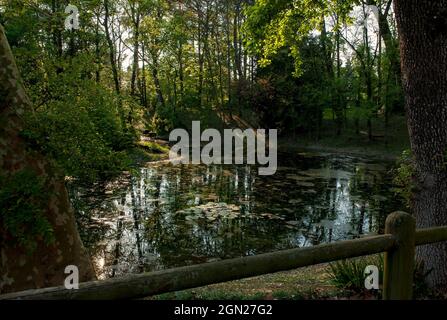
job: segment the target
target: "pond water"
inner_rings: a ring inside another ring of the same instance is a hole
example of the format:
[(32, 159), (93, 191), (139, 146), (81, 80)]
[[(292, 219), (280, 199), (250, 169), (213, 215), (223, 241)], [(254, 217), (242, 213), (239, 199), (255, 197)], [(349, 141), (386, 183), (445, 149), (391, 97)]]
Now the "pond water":
[(257, 168), (252, 166), (174, 166), (166, 162), (154, 163), (140, 169), (140, 173), (126, 176), (115, 182), (90, 190), (75, 188), (70, 192), (78, 218), (81, 236), (92, 257), (99, 278), (104, 279), (131, 273), (138, 273), (264, 253), (285, 249), (309, 246), (383, 232), (384, 221), (388, 213), (403, 208), (401, 201), (393, 194), (390, 170), (393, 164), (369, 159), (329, 154), (280, 154), (278, 158), (280, 166), (275, 176), (259, 176)]

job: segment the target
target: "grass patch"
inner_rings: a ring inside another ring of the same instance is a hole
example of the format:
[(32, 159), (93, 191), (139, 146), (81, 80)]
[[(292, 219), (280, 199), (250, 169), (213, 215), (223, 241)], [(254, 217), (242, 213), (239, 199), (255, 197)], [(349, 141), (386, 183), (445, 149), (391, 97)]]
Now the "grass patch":
[[(354, 259), (337, 263), (314, 266), (291, 271), (272, 274), (193, 289), (150, 297), (149, 300), (221, 300), (225, 301), (230, 300), (242, 301), (249, 300), (284, 300), (288, 301), (295, 300), (376, 300), (381, 298), (380, 292), (367, 291), (364, 286), (365, 277), (364, 272), (367, 265), (378, 265), (382, 281), (383, 277), (383, 257), (377, 255)], [(424, 283), (426, 273), (418, 266), (415, 272), (415, 299), (437, 298), (432, 294), (426, 291), (427, 288)]]
[(127, 152), (129, 158), (131, 163), (131, 168), (135, 169), (145, 165), (150, 162), (162, 161), (168, 159), (169, 150), (168, 147), (158, 144), (154, 142), (138, 142), (136, 147), (128, 151)]
[(150, 153), (155, 154), (165, 154), (169, 153), (170, 150), (169, 147), (160, 144), (155, 142), (149, 141), (140, 141), (137, 145)]
[(334, 286), (329, 283), (327, 270), (326, 266), (314, 266), (287, 272), (283, 272), (219, 284), (212, 285), (200, 288), (173, 293), (165, 294), (149, 298), (153, 300), (322, 300), (333, 299), (341, 296), (344, 294)]
[[(366, 291), (365, 286), (365, 280), (366, 276), (364, 275), (365, 269), (369, 266), (378, 266), (381, 280), (383, 279), (383, 255), (375, 256), (356, 259), (339, 261), (329, 264), (329, 268), (328, 271), (330, 275), (330, 282), (338, 288), (344, 290), (348, 290), (357, 293), (363, 293)], [(382, 282), (379, 283), (382, 287)]]

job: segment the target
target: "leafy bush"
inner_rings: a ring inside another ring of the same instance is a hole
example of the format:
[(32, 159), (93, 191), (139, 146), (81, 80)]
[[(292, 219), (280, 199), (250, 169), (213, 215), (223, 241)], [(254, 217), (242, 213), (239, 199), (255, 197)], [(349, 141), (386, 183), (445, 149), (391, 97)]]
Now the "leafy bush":
[(374, 265), (379, 267), (380, 279), (383, 279), (383, 260), (382, 256), (377, 256), (360, 259), (346, 260), (333, 263), (329, 265), (330, 282), (338, 288), (345, 290), (349, 290), (357, 293), (361, 293), (365, 291), (365, 278), (364, 272), (367, 266)]
[(44, 208), (46, 208), (48, 200), (48, 194), (45, 188), (45, 180), (37, 175), (32, 169), (24, 169), (9, 177), (0, 176), (0, 229), (5, 230), (7, 235), (11, 236), (11, 240), (30, 251), (36, 250), (36, 239), (39, 238), (48, 244), (52, 243), (54, 240), (53, 228), (45, 216)]
[(172, 130), (176, 127), (175, 122), (175, 114), (172, 112), (163, 112), (163, 111), (153, 116), (149, 123), (150, 129), (151, 130), (161, 135), (161, 136), (166, 135)]
[(133, 145), (134, 136), (123, 128), (121, 118), (116, 106), (117, 102), (114, 96), (105, 90), (98, 87), (92, 82), (86, 81), (88, 85), (83, 85), (84, 92), (81, 96), (79, 89), (68, 89), (61, 99), (52, 101), (32, 115), (28, 115), (26, 129), (23, 134), (31, 146), (38, 149), (55, 160), (63, 170), (65, 174), (81, 180), (88, 183), (111, 176), (125, 169), (128, 164), (128, 159), (125, 150)]
[[(380, 287), (383, 287), (384, 267), (384, 260), (382, 255), (363, 258), (341, 261), (330, 264), (328, 270), (331, 283), (341, 290), (348, 290), (357, 293), (362, 293), (366, 292), (365, 283), (366, 276), (363, 274), (367, 266), (373, 265), (379, 268)], [(426, 271), (423, 263), (417, 261), (415, 265), (413, 287), (415, 298), (421, 298), (428, 297), (432, 294), (426, 280), (431, 271)]]
[(393, 173), (394, 177), (393, 182), (396, 186), (393, 190), (394, 192), (405, 200), (408, 209), (411, 207), (411, 201), (415, 186), (414, 185), (413, 178), (415, 171), (414, 161), (412, 153), (410, 150), (405, 150), (402, 155), (398, 162), (398, 167)]
[(141, 147), (152, 153), (158, 154), (162, 154), (169, 153), (170, 149), (167, 147), (154, 142), (147, 141), (143, 141), (138, 144), (141, 146)]

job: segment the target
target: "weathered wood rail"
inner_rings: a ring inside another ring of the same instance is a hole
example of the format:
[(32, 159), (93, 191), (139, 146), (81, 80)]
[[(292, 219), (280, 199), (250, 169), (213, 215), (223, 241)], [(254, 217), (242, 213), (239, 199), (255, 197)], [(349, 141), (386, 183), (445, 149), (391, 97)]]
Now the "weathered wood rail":
[(171, 292), (200, 287), (212, 284), (252, 277), (345, 259), (381, 253), (385, 252), (384, 298), (388, 300), (404, 300), (412, 298), (412, 289), (416, 246), (424, 245), (447, 241), (447, 226), (416, 231), (414, 218), (409, 214), (398, 212), (388, 216), (386, 227), (386, 234), (371, 237), (316, 246), (282, 251), (260, 255), (234, 259), (143, 274), (81, 284), (79, 290), (68, 290), (62, 287), (33, 290), (4, 295), (0, 296), (0, 300), (103, 300), (136, 299)]

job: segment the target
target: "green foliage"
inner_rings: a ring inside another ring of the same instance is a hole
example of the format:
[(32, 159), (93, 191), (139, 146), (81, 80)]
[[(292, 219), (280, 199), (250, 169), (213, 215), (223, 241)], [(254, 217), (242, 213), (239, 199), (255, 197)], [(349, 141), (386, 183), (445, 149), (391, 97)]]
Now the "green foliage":
[(161, 145), (157, 143), (148, 141), (143, 141), (139, 143), (139, 145), (151, 153), (160, 154), (164, 154), (169, 153), (169, 148)]
[(405, 200), (407, 208), (411, 208), (412, 196), (415, 190), (415, 187), (413, 179), (415, 172), (415, 168), (414, 159), (411, 150), (405, 150), (398, 162), (398, 166), (393, 173), (394, 177), (393, 182), (395, 185), (394, 192)]
[(38, 150), (54, 160), (66, 175), (73, 177), (84, 183), (91, 183), (119, 173), (129, 165), (128, 150), (134, 147), (135, 133), (127, 128), (127, 123), (132, 121), (135, 102), (125, 96), (116, 94), (111, 82), (102, 76), (108, 73), (108, 67), (105, 63), (109, 57), (104, 36), (96, 30), (94, 13), (101, 2), (74, 1), (81, 13), (81, 29), (74, 32), (63, 30), (65, 17), (64, 5), (57, 2), (53, 3), (56, 13), (50, 15), (49, 6), (42, 1), (38, 1), (33, 5), (18, 1), (11, 1), (2, 8), (6, 32), (26, 87), (35, 109), (35, 114), (25, 114), (25, 129), (22, 133), (30, 148)]
[(323, 111), (326, 105), (330, 104), (330, 93), (327, 88), (329, 84), (324, 75), (324, 60), (321, 53), (321, 46), (317, 38), (308, 38), (302, 41), (300, 48), (303, 62), (302, 74), (300, 78), (293, 77), (292, 73), (294, 69), (293, 60), (289, 55), (289, 51), (285, 49), (279, 50), (269, 65), (258, 71), (258, 82), (254, 88), (251, 107), (255, 109), (260, 117), (263, 125), (269, 127), (279, 129), (283, 136), (290, 133), (309, 132), (318, 127), (323, 115)]
[(178, 126), (177, 114), (170, 108), (159, 108), (157, 112), (148, 122), (151, 131), (157, 132), (160, 135), (168, 135), (170, 131)]
[[(383, 287), (384, 267), (384, 260), (383, 255), (354, 259), (332, 263), (329, 265), (328, 272), (330, 276), (330, 280), (338, 289), (347, 290), (357, 293), (363, 293), (366, 291), (365, 286), (365, 277), (364, 272), (367, 266), (377, 266), (379, 270), (380, 287)], [(423, 263), (416, 261), (415, 265), (413, 285), (414, 295), (417, 298), (425, 298), (431, 296), (432, 294), (427, 282), (427, 278), (431, 272), (426, 270)]]
[(36, 249), (36, 239), (42, 239), (46, 244), (50, 244), (54, 242), (54, 236), (52, 227), (45, 215), (45, 209), (48, 203), (48, 192), (45, 188), (45, 179), (36, 175), (34, 171), (30, 169), (24, 169), (9, 177), (0, 176), (0, 229), (3, 229), (11, 238), (6, 240), (13, 241), (23, 247), (30, 252)]
[(253, 54), (260, 56), (259, 63), (261, 67), (268, 66), (281, 48), (290, 47), (290, 55), (294, 58), (295, 70), (294, 74), (299, 77), (302, 73), (302, 60), (300, 46), (303, 39), (305, 39), (312, 30), (321, 30), (324, 17), (333, 14), (338, 14), (340, 23), (350, 21), (348, 15), (356, 1), (340, 1), (336, 0), (324, 1), (295, 0), (281, 1), (259, 0), (254, 5), (246, 7), (245, 12), (247, 20), (243, 27), (243, 30), (246, 37), (246, 44)]
[[(81, 29), (71, 32), (64, 29), (64, 3), (37, 0), (32, 3), (15, 0), (6, 2), (1, 8), (1, 17), (26, 87), (36, 110), (36, 116), (30, 116), (25, 134), (30, 144), (54, 158), (67, 175), (90, 182), (110, 176), (125, 168), (128, 161), (126, 154), (134, 147), (135, 131), (147, 129), (165, 137), (175, 128), (189, 129), (192, 121), (202, 121), (203, 127), (220, 129), (233, 124), (229, 116), (250, 114), (249, 124), (279, 129), (282, 135), (318, 133), (319, 139), (324, 128), (323, 111), (332, 107), (339, 128), (347, 124), (346, 113), (355, 108), (356, 119), (372, 118), (383, 105), (392, 105), (399, 88), (389, 86), (393, 81), (386, 56), (370, 58), (370, 64), (365, 64), (368, 45), (352, 42), (357, 54), (346, 52), (347, 44), (335, 36), (344, 23), (351, 24), (351, 8), (360, 1), (259, 0), (255, 1), (235, 1), (187, 2), (177, 6), (166, 0), (109, 1), (109, 26), (104, 26), (104, 1), (72, 1), (80, 9)], [(382, 62), (381, 88), (387, 93), (375, 91), (379, 77), (376, 62)], [(346, 62), (337, 70), (337, 40), (341, 47), (340, 52)], [(335, 17), (338, 23), (335, 28), (323, 23), (329, 17)], [(132, 49), (138, 49), (137, 62), (133, 64)], [(370, 80), (366, 86), (365, 75), (372, 75)], [(107, 41), (107, 35), (115, 41)]]
[(330, 280), (338, 289), (349, 290), (357, 293), (361, 293), (365, 291), (365, 281), (366, 277), (364, 273), (367, 266), (373, 265), (379, 267), (380, 279), (383, 279), (383, 256), (376, 256), (361, 259), (345, 260), (333, 263), (329, 265)]
[(34, 114), (28, 115), (26, 130), (22, 133), (28, 141), (31, 147), (38, 148), (56, 161), (63, 170), (65, 174), (79, 179), (83, 182), (91, 182), (111, 176), (125, 169), (128, 164), (128, 161), (125, 150), (133, 145), (134, 136), (122, 129), (120, 116), (115, 106), (117, 102), (112, 94), (88, 81), (84, 81), (81, 88), (77, 89), (65, 88), (65, 95), (60, 94), (63, 98), (49, 102), (45, 107), (38, 110)]

